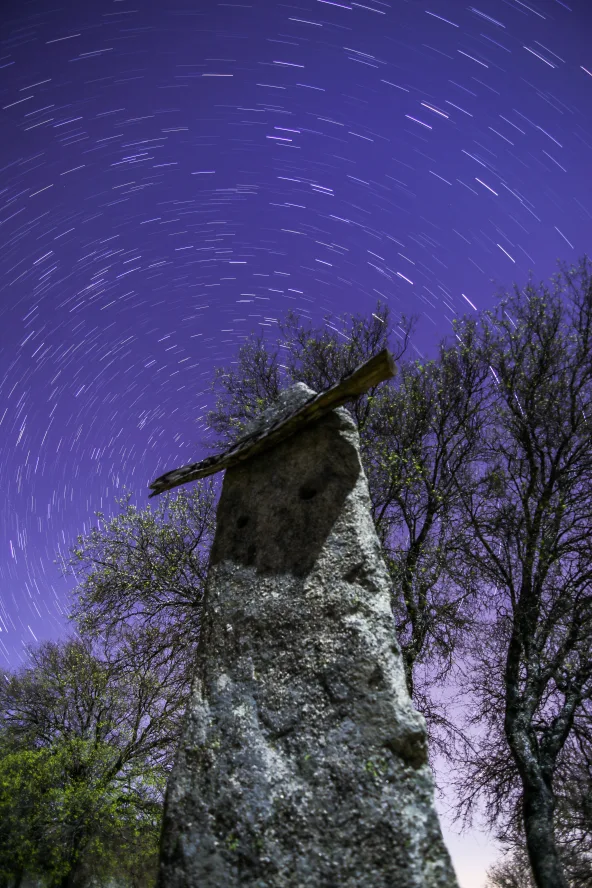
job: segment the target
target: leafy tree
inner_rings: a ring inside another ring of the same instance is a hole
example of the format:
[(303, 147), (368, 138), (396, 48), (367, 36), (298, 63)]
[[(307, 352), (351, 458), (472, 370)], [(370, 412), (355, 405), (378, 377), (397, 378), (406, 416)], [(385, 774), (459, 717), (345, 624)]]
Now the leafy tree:
[(130, 503), (131, 493), (116, 501), (122, 512), (108, 519), (100, 512), (95, 513), (99, 523), (85, 536), (79, 535), (67, 558), (59, 558), (65, 574), (73, 574), (78, 582), (73, 601), (72, 619), (84, 636), (109, 638), (117, 633), (122, 625), (133, 627), (136, 641), (119, 649), (120, 656), (129, 655), (131, 663), (143, 663), (147, 666), (166, 657), (175, 668), (178, 679), (188, 693), (194, 651), (199, 637), (201, 610), (209, 550), (214, 535), (217, 482), (209, 479), (179, 490), (175, 496), (164, 495), (154, 509), (149, 503), (143, 510)]
[[(573, 742), (578, 736), (590, 741), (588, 709), (592, 692), (592, 533), (592, 269), (585, 258), (574, 268), (563, 267), (550, 286), (529, 284), (522, 292), (517, 287), (496, 309), (481, 316), (476, 348), (491, 372), (490, 394), (483, 407), (485, 420), (479, 479), (467, 488), (459, 481), (458, 488), (474, 536), (462, 559), (481, 578), (483, 611), (480, 627), (473, 632), (470, 668), (464, 681), (473, 701), (473, 723), (481, 726), (481, 738), (465, 762), (465, 774), (459, 781), (462, 816), (469, 816), (478, 795), (485, 798), (490, 821), (501, 825), (501, 834), (510, 838), (522, 831), (537, 888), (567, 888), (555, 822), (562, 778), (570, 762), (579, 761)], [(456, 329), (461, 342), (466, 341), (466, 323)]]
[(53, 742), (50, 747), (5, 749), (0, 754), (0, 880), (0, 884), (20, 884), (24, 876), (43, 878), (44, 884), (64, 886), (84, 883), (89, 876), (121, 876), (133, 859), (135, 867), (148, 876), (155, 866), (160, 822), (160, 806), (154, 798), (146, 807), (142, 804), (141, 787), (138, 783), (130, 796), (122, 780), (117, 787), (101, 785), (102, 775), (112, 766), (113, 752), (108, 746), (69, 740)]
[(29, 875), (39, 875), (53, 864), (54, 848), (48, 847), (42, 848), (43, 822), (41, 799), (47, 797), (53, 788), (60, 780), (54, 765), (55, 761), (48, 749), (27, 749), (13, 750), (3, 749), (0, 753), (0, 885), (4, 888), (11, 883), (20, 886), (26, 870)]
[[(89, 641), (68, 640), (60, 644), (47, 643), (29, 651), (29, 663), (16, 674), (3, 673), (0, 683), (0, 854), (4, 877), (22, 878), (24, 872), (43, 876), (50, 885), (70, 888), (87, 883), (89, 876), (117, 874), (134, 859), (136, 867), (147, 873), (155, 866), (163, 793), (186, 695), (179, 695), (178, 678), (165, 656), (131, 670), (127, 664), (137, 639), (124, 629), (117, 644), (98, 652)], [(127, 645), (130, 651), (122, 658), (120, 650)]]

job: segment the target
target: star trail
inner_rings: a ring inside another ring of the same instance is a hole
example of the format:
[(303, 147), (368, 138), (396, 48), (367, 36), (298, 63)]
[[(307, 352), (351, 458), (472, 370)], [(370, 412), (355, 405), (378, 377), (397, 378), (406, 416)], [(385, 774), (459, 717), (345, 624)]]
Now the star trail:
[[(64, 5), (6, 0), (0, 13), (0, 334), (0, 664), (12, 668), (24, 661), (24, 645), (65, 635), (72, 578), (63, 578), (55, 560), (95, 524), (94, 511), (117, 512), (115, 499), (128, 489), (138, 507), (146, 507), (149, 482), (167, 469), (203, 459), (213, 370), (236, 359), (238, 348), (253, 330), (275, 341), (277, 321), (290, 309), (320, 326), (327, 314), (371, 313), (379, 298), (390, 305), (394, 317), (417, 315), (410, 356), (431, 356), (457, 316), (493, 307), (501, 288), (554, 274), (557, 259), (571, 261), (590, 250), (592, 224), (592, 9), (586, 0), (477, 0), (478, 7), (450, 0), (254, 2), (250, 3), (123, 0)], [(484, 847), (447, 836), (463, 886), (482, 884)]]
[(492, 306), (501, 287), (554, 273), (556, 259), (574, 260), (589, 249), (592, 226), (592, 11), (585, 1), (569, 5), (559, 0), (479, 0), (478, 8), (455, 2), (303, 0), (299, 3), (96, 2), (56, 7), (37, 1), (4, 4), (0, 32), (0, 319), (0, 412), (1, 538), (0, 651), (7, 666), (19, 665), (24, 644), (64, 634), (71, 580), (62, 578), (54, 559), (92, 526), (95, 509), (109, 513), (126, 486), (145, 507), (148, 482), (166, 469), (203, 458), (204, 413), (213, 403), (208, 389), (215, 367), (229, 363), (251, 330), (265, 330), (272, 339), (277, 321), (289, 308), (321, 325), (326, 314), (370, 313), (380, 297), (399, 314), (419, 316), (412, 348), (428, 356), (457, 315)]

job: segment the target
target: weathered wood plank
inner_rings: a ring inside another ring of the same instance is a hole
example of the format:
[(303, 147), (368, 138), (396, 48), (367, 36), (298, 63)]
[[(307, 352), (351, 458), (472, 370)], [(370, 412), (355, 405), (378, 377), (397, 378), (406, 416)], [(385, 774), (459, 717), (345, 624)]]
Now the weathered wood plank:
[(265, 451), (294, 434), (329, 411), (364, 393), (381, 382), (393, 377), (396, 372), (393, 358), (388, 349), (383, 349), (335, 385), (313, 397), (310, 401), (290, 415), (281, 419), (277, 424), (263, 431), (244, 436), (222, 453), (168, 472), (160, 476), (148, 485), (152, 497), (185, 483), (217, 473)]

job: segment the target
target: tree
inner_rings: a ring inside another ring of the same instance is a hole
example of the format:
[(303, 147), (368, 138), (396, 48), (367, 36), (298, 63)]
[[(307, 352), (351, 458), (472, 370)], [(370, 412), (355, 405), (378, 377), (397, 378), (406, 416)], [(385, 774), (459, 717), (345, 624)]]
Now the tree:
[(488, 869), (486, 888), (535, 888), (527, 853), (523, 847), (514, 849), (495, 864)]
[[(592, 751), (589, 740), (576, 723), (572, 732), (566, 743), (557, 766), (554, 783), (554, 791), (556, 802), (554, 829), (559, 855), (570, 888), (588, 888), (592, 883)], [(515, 805), (515, 816), (511, 833), (506, 829), (505, 834), (506, 852), (502, 860), (493, 866), (489, 873), (489, 888), (535, 888), (527, 852), (519, 805)], [(580, 721), (589, 721), (588, 711)]]
[(585, 705), (573, 727), (561, 755), (558, 770), (558, 775), (554, 785), (557, 802), (555, 821), (555, 831), (557, 838), (560, 856), (567, 875), (570, 888), (588, 888), (592, 883), (592, 746), (591, 737), (592, 713), (589, 706)]
[[(409, 692), (427, 720), (431, 748), (449, 756), (452, 738), (458, 733), (433, 689), (449, 672), (469, 622), (474, 589), (468, 572), (459, 570), (458, 556), (467, 524), (459, 510), (460, 499), (453, 475), (469, 483), (470, 467), (479, 433), (479, 398), (487, 373), (470, 345), (441, 346), (439, 361), (401, 363), (413, 324), (404, 319), (394, 330), (388, 305), (379, 302), (370, 317), (355, 316), (341, 322), (340, 329), (327, 319), (325, 331), (303, 326), (293, 312), (279, 326), (281, 341), (278, 348), (269, 348), (262, 336), (252, 338), (240, 348), (236, 369), (218, 368), (211, 388), (216, 392), (216, 406), (207, 416), (210, 427), (227, 445), (243, 433), (248, 420), (277, 398), (281, 386), (300, 381), (319, 391), (333, 384), (379, 350), (391, 344), (391, 331), (401, 340), (392, 350), (401, 368), (394, 382), (381, 384), (347, 405), (358, 426), (363, 464), (368, 478), (374, 520), (393, 583), (393, 607), (402, 648)], [(279, 363), (279, 349), (283, 350), (285, 363)]]
[(41, 875), (44, 871), (56, 869), (52, 858), (56, 850), (42, 842), (43, 822), (49, 818), (42, 811), (41, 799), (46, 798), (59, 780), (54, 764), (55, 760), (47, 749), (32, 749), (8, 750), (0, 751), (0, 884), (4, 888), (12, 882), (19, 888), (26, 871), (30, 875)]
[(128, 645), (118, 649), (121, 655), (132, 654), (132, 662), (149, 665), (155, 657), (158, 662), (167, 656), (175, 668), (188, 693), (195, 648), (199, 637), (201, 610), (209, 551), (213, 538), (217, 497), (217, 482), (209, 479), (179, 490), (175, 496), (165, 495), (154, 508), (149, 504), (142, 510), (130, 503), (131, 492), (117, 501), (121, 513), (108, 519), (100, 512), (95, 513), (99, 523), (85, 536), (79, 535), (67, 558), (62, 555), (59, 559), (65, 574), (72, 574), (78, 581), (73, 600), (72, 619), (83, 635), (95, 638), (116, 636), (121, 626), (133, 627), (136, 640), (132, 649)]
[(139, 785), (134, 790), (134, 795), (123, 797), (119, 789), (100, 786), (100, 774), (109, 769), (113, 758), (112, 751), (103, 745), (92, 745), (70, 740), (35, 749), (3, 750), (0, 754), (0, 884), (20, 884), (25, 875), (44, 879), (44, 883), (56, 886), (82, 884), (89, 876), (122, 876), (131, 863), (147, 878), (154, 869), (157, 853), (161, 806), (154, 800), (146, 807), (140, 804)]
[[(389, 306), (378, 301), (371, 318), (351, 315), (348, 333), (346, 321), (342, 321), (341, 331), (326, 319), (326, 325), (331, 332), (303, 326), (298, 315), (290, 310), (278, 327), (282, 340), (276, 347), (266, 345), (264, 334), (252, 335), (239, 349), (237, 370), (220, 367), (215, 370), (211, 388), (215, 393), (215, 408), (207, 413), (207, 425), (219, 436), (214, 443), (203, 441), (205, 445), (215, 449), (231, 444), (241, 435), (250, 420), (277, 399), (283, 386), (302, 381), (316, 391), (321, 391), (336, 383), (382, 349), (390, 345), (391, 320)], [(372, 410), (373, 399), (383, 384), (379, 384), (348, 405), (361, 432)], [(414, 322), (403, 317), (397, 326), (402, 345), (392, 350), (396, 362), (404, 354)], [(286, 365), (279, 362), (279, 349), (285, 351)], [(339, 343), (338, 335), (346, 341)]]
[(178, 679), (165, 656), (131, 670), (128, 665), (136, 642), (133, 633), (122, 630), (117, 646), (131, 648), (124, 657), (114, 644), (98, 652), (90, 642), (70, 639), (60, 644), (46, 643), (29, 651), (29, 663), (19, 673), (1, 675), (0, 693), (0, 855), (5, 877), (21, 878), (24, 872), (43, 876), (51, 885), (70, 888), (86, 883), (90, 876), (119, 874), (132, 862), (147, 874), (155, 866), (163, 794), (186, 697), (179, 695)]
[[(496, 309), (481, 316), (476, 349), (491, 372), (490, 394), (483, 407), (486, 421), (480, 457), (482, 470), (476, 483), (466, 489), (459, 480), (458, 488), (474, 536), (462, 559), (482, 580), (483, 620), (472, 636), (471, 664), (465, 682), (473, 700), (473, 722), (483, 729), (474, 754), (468, 755), (460, 782), (462, 816), (470, 816), (477, 795), (485, 798), (491, 823), (503, 822), (501, 832), (510, 838), (522, 831), (537, 888), (564, 888), (568, 885), (555, 827), (562, 774), (573, 759), (575, 737), (590, 739), (587, 711), (592, 693), (592, 495), (592, 270), (587, 258), (571, 269), (563, 266), (550, 287), (531, 283), (521, 292), (517, 287)], [(466, 323), (456, 327), (461, 342), (465, 340)]]
[[(367, 426), (366, 461), (374, 516), (393, 584), (393, 605), (406, 671), (408, 689), (421, 710), (432, 719), (437, 717), (426, 688), (447, 675), (472, 623), (472, 605), (476, 590), (474, 578), (459, 559), (468, 541), (470, 527), (462, 511), (458, 485), (469, 487), (482, 424), (480, 410), (486, 373), (475, 357), (471, 341), (460, 347), (441, 345), (438, 360), (402, 364), (397, 385), (383, 389)], [(421, 666), (428, 667), (420, 685), (417, 674)]]

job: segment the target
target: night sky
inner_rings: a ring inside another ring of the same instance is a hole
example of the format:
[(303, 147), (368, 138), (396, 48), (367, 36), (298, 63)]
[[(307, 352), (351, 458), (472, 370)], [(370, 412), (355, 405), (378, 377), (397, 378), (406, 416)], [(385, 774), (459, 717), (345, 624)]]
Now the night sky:
[(208, 390), (215, 367), (231, 362), (249, 332), (264, 329), (273, 341), (276, 321), (290, 308), (318, 323), (330, 313), (371, 313), (379, 297), (400, 313), (420, 315), (412, 347), (430, 357), (455, 316), (493, 306), (501, 286), (554, 274), (557, 259), (573, 260), (591, 248), (592, 216), (592, 9), (587, 0), (478, 0), (475, 7), (453, 0), (391, 0), (227, 3), (127, 0), (63, 4), (8, 1), (0, 18), (0, 471), (3, 494), (0, 507), (0, 660), (13, 667), (23, 660), (23, 644), (63, 635), (71, 579), (62, 579), (54, 558), (92, 525), (95, 510), (117, 511), (114, 500), (127, 486), (144, 508), (149, 481), (164, 471), (205, 456), (203, 415), (213, 402)]

